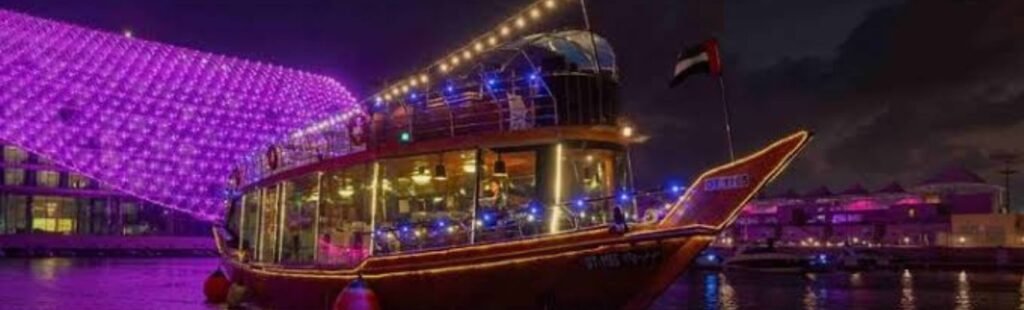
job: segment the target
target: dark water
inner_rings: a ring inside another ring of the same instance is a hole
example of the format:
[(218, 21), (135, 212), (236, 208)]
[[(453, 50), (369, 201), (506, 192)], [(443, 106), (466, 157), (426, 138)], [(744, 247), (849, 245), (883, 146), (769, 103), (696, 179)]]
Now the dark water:
[[(921, 271), (774, 275), (694, 271), (681, 277), (655, 304), (654, 309), (1000, 309), (1024, 309), (1022, 274), (1017, 272), (986, 272), (982, 273)], [(56, 259), (0, 259), (0, 309), (214, 309), (218, 307), (204, 304), (200, 286), (217, 264), (215, 259)]]

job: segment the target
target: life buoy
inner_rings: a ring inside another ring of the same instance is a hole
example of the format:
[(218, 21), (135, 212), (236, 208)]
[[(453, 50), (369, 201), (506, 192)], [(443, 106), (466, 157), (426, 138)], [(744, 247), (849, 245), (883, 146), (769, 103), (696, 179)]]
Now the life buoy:
[(366, 125), (367, 121), (365, 116), (361, 115), (356, 115), (351, 119), (347, 122), (346, 127), (351, 145), (355, 145), (357, 146), (366, 144)]
[(280, 150), (275, 146), (270, 146), (267, 151), (266, 156), (266, 163), (268, 170), (274, 171), (279, 167), (280, 163)]

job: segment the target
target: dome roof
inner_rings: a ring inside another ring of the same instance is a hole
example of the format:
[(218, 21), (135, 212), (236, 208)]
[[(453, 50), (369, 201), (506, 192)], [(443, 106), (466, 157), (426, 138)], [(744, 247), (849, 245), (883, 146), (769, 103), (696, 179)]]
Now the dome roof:
[(525, 47), (538, 48), (563, 56), (569, 64), (573, 64), (581, 70), (593, 71), (597, 64), (594, 60), (593, 52), (596, 41), (597, 56), (602, 70), (607, 71), (617, 72), (616, 56), (612, 47), (607, 40), (595, 33), (592, 37), (590, 32), (577, 30), (563, 31), (533, 34), (506, 45), (506, 49), (520, 49)]

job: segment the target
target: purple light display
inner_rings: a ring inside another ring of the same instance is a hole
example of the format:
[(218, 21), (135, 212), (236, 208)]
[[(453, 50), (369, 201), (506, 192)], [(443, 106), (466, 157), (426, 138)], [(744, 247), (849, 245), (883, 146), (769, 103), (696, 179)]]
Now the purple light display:
[(237, 163), (244, 162), (247, 155), (275, 141), (287, 138), (288, 133), (317, 121), (362, 113), (356, 101), (342, 85), (329, 78), (276, 66), (205, 53), (84, 28), (7, 11), (0, 10), (0, 140), (29, 150), (95, 179), (108, 186), (167, 207), (187, 212), (204, 219), (212, 220), (222, 216), (229, 176)]

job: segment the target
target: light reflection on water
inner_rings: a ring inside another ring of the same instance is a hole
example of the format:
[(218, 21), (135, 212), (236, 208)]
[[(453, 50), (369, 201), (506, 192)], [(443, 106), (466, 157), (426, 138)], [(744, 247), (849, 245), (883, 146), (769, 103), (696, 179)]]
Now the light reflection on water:
[[(881, 308), (918, 309), (1024, 309), (1024, 278), (1020, 272), (978, 272), (902, 270), (852, 273), (841, 272), (817, 274), (772, 274), (693, 271), (679, 278), (654, 305), (653, 309), (875, 309)], [(54, 259), (0, 259), (0, 309), (212, 309), (216, 307), (204, 304), (201, 289), (203, 281), (217, 265), (217, 260), (210, 258), (188, 259)]]
[(812, 274), (775, 274), (707, 271), (693, 271), (682, 277), (659, 298), (652, 309), (880, 309), (895, 308), (908, 310), (925, 309), (1024, 309), (1024, 278), (1020, 272), (981, 272), (898, 270), (849, 273), (843, 272)]
[(0, 259), (0, 309), (211, 309), (215, 307), (204, 304), (201, 288), (204, 280), (217, 265), (217, 260), (212, 258), (150, 259), (89, 259), (47, 258), (43, 259)]

